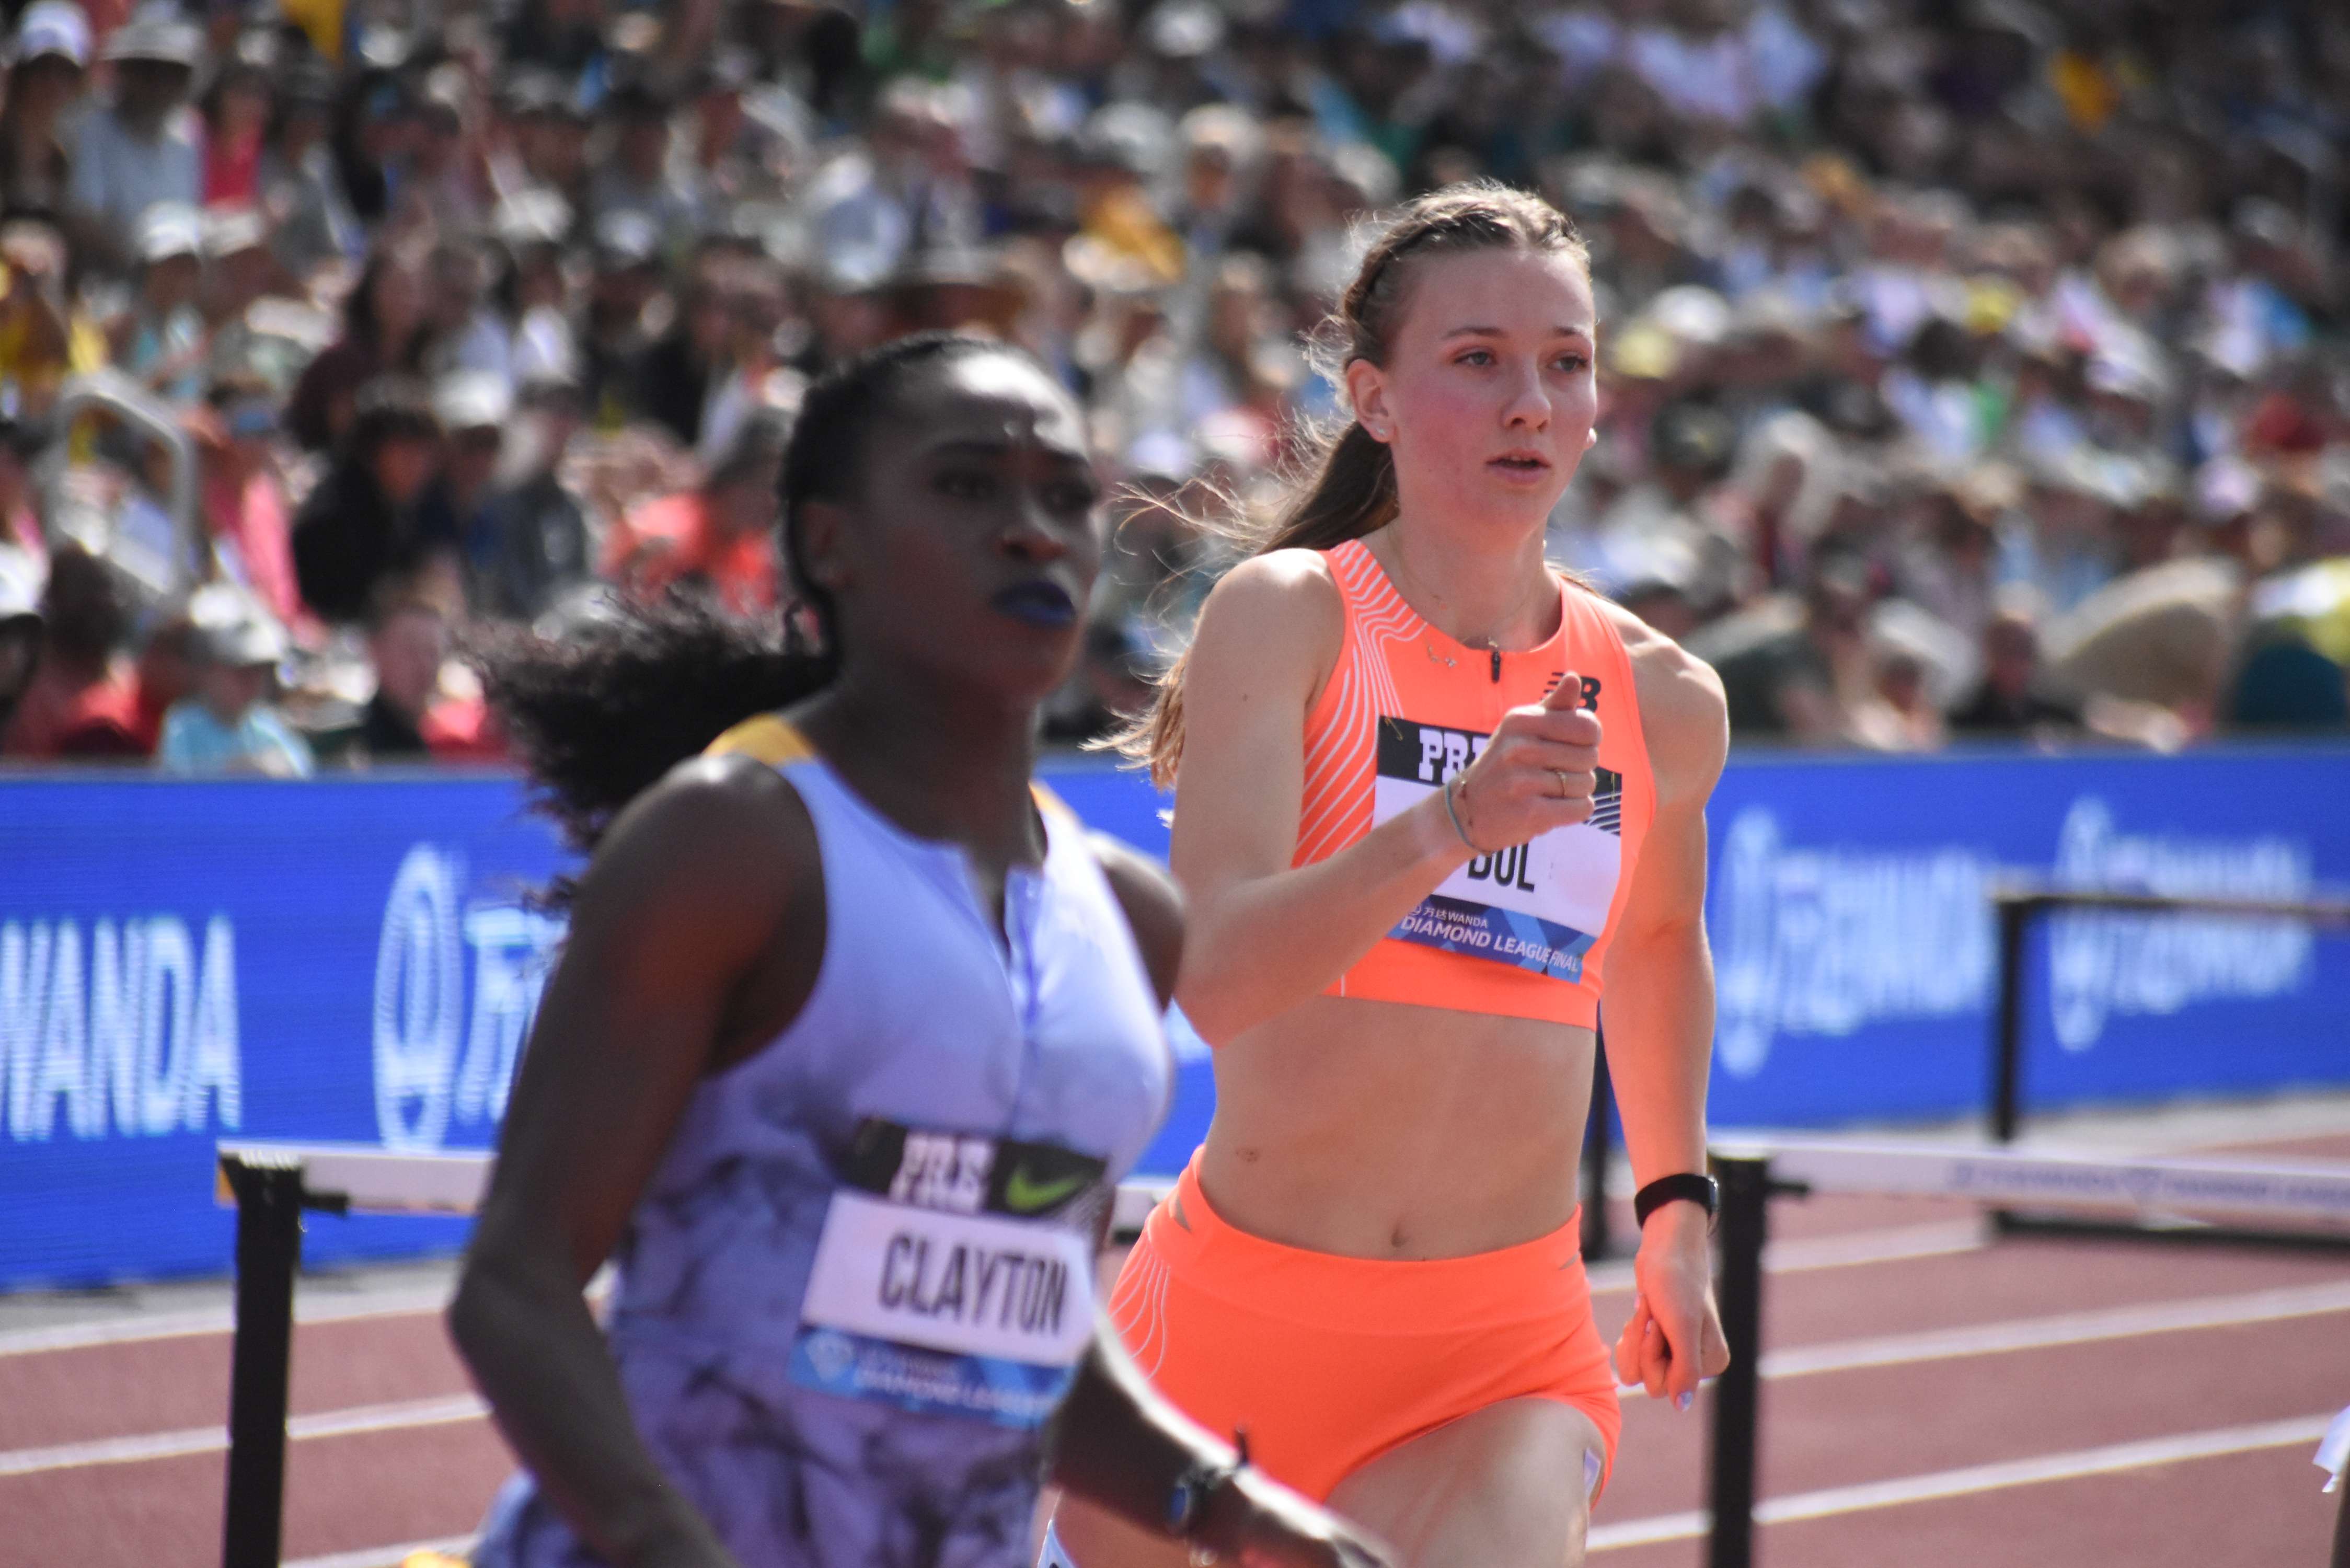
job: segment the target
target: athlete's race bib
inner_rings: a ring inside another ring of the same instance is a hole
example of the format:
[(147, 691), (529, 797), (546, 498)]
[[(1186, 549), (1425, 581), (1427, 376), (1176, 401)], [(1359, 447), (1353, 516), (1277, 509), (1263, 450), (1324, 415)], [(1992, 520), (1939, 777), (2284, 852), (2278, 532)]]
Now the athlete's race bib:
[(837, 1395), (876, 1400), (916, 1411), (971, 1416), (1021, 1428), (1040, 1426), (1063, 1398), (1094, 1330), (1094, 1262), (1103, 1204), (1102, 1162), (1052, 1146), (914, 1129), (876, 1120), (865, 1123), (845, 1164), (845, 1188), (831, 1199), (804, 1300), (789, 1371), (795, 1382)]
[[(1552, 830), (1529, 842), (1473, 858), (1448, 877), (1388, 934), (1390, 938), (1513, 965), (1571, 981), (1580, 980), (1584, 957), (1605, 927), (1621, 874), (1621, 774), (1598, 770), (1593, 816), (1584, 823)], [(1384, 716), (1378, 721), (1373, 821), (1382, 823), (1427, 797), (1482, 753), (1489, 735)]]

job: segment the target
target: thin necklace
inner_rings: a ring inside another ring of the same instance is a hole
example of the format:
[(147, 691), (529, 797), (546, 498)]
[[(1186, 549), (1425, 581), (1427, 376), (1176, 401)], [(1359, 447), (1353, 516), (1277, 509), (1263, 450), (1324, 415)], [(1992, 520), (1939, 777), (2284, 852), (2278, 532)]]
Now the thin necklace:
[[(1425, 586), (1408, 566), (1399, 539), (1395, 539), (1391, 552), (1399, 573), (1409, 580), (1409, 586), (1421, 588), (1425, 597), (1430, 603), (1440, 603), (1439, 597), (1425, 592)], [(1463, 646), (1473, 646), (1498, 658), (1501, 651), (1498, 637), (1489, 637), (1473, 643), (1465, 639), (1453, 639)], [(1451, 668), (1458, 664), (1452, 656), (1439, 653), (1427, 639), (1423, 638), (1423, 648), (1431, 660)], [(1423, 615), (1419, 618), (1432, 628), (1433, 624)]]

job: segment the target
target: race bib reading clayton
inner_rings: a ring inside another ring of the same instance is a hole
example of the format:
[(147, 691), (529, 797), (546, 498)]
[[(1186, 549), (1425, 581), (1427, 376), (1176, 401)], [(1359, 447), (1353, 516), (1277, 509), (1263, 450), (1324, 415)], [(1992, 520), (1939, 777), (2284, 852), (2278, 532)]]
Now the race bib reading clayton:
[(920, 1412), (971, 1416), (1021, 1428), (1040, 1426), (1063, 1398), (1093, 1332), (1097, 1199), (1105, 1191), (1102, 1162), (1052, 1146), (909, 1128), (875, 1119), (861, 1125), (842, 1172), (847, 1186), (831, 1199), (803, 1303), (789, 1372), (801, 1385)]
[[(1602, 768), (1598, 773), (1592, 818), (1472, 859), (1448, 877), (1388, 934), (1390, 938), (1496, 961), (1572, 981), (1580, 980), (1584, 956), (1605, 927), (1621, 873), (1622, 775)], [(1482, 752), (1488, 734), (1383, 716), (1378, 729), (1373, 821), (1382, 823), (1433, 793)]]

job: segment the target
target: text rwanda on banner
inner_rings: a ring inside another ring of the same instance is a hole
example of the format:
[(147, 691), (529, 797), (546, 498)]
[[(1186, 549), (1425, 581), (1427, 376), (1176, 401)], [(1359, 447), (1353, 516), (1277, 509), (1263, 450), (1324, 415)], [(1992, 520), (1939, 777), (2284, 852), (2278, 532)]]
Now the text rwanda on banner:
[[(225, 1271), (232, 1257), (233, 1221), (212, 1199), (212, 1146), (221, 1136), (379, 1143), (406, 1147), (480, 1147), (490, 1142), (560, 923), (530, 908), (525, 895), (562, 864), (561, 851), (506, 778), (184, 783), (88, 776), (0, 782), (0, 1288)], [(311, 1222), (305, 1245), (311, 1258), (404, 1254), (458, 1243), (457, 1221), (421, 1220)]]
[[(553, 838), (504, 778), (192, 783), (85, 776), (0, 784), (0, 1289), (225, 1270), (232, 1220), (211, 1201), (211, 1147), (224, 1134), (432, 1148), (488, 1144), (561, 926), (524, 897), (564, 863)], [(2287, 897), (2350, 878), (2350, 749), (2189, 755), (1734, 761), (1715, 798), (1709, 915), (1721, 993), (1711, 1109), (1717, 1124), (1814, 1125), (1966, 1111), (1982, 1100), (1996, 952), (1987, 888), (2018, 872), (2091, 887)], [(2035, 1106), (2350, 1081), (2350, 942), (2290, 921), (2064, 915), (2033, 950), (2026, 1085)], [(1050, 782), (1087, 821), (1156, 853), (1167, 846), (1159, 797), (1131, 774), (1064, 764)], [(463, 1235), (454, 1220), (320, 1220), (305, 1240), (312, 1260), (447, 1249)], [(1143, 1168), (1173, 1172), (1203, 1134), (1213, 1096), (1206, 1048), (1179, 1026), (1176, 1100)]]

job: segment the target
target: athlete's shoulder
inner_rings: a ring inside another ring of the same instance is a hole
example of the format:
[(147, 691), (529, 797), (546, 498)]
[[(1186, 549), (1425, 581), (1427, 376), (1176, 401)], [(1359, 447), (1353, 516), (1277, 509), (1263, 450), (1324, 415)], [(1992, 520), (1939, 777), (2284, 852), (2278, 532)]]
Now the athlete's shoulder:
[(1594, 598), (1622, 641), (1633, 673), (1641, 727), (1660, 796), (1709, 792), (1721, 771), (1728, 746), (1727, 704), (1722, 683), (1713, 667), (1620, 606), (1596, 595)]
[(1344, 615), (1340, 591), (1325, 552), (1291, 546), (1247, 557), (1228, 571), (1211, 592), (1202, 614), (1203, 622), (1211, 613), (1223, 622), (1253, 625), (1256, 617), (1272, 614), (1295, 626), (1298, 617), (1325, 618), (1335, 627)]
[(680, 763), (621, 812), (604, 836), (589, 875), (642, 897), (670, 901), (708, 898), (739, 915), (744, 906), (781, 905), (799, 879), (817, 866), (814, 826), (798, 794), (776, 770), (744, 753), (704, 754)]
[(1171, 999), (1182, 952), (1185, 926), (1184, 902), (1180, 888), (1163, 865), (1115, 837), (1098, 832), (1087, 835), (1089, 844), (1127, 919), (1161, 1005)]
[(1345, 609), (1338, 587), (1323, 552), (1286, 547), (1249, 557), (1229, 570), (1208, 595), (1193, 635), (1194, 659), (1236, 657), (1261, 667), (1267, 661), (1315, 668), (1334, 656), (1344, 629)]

